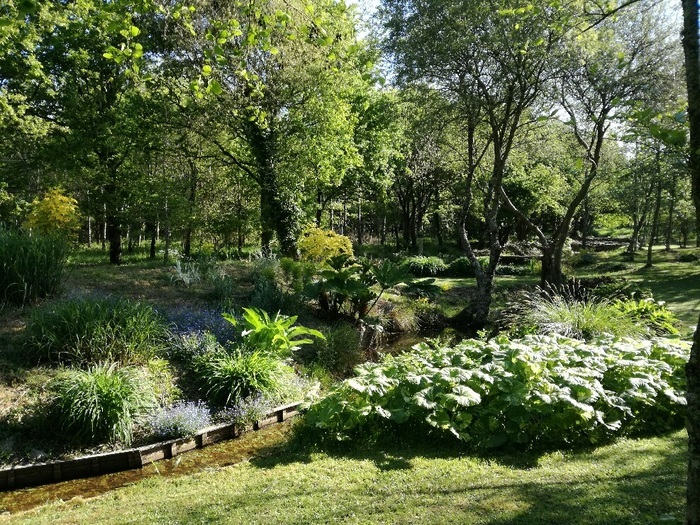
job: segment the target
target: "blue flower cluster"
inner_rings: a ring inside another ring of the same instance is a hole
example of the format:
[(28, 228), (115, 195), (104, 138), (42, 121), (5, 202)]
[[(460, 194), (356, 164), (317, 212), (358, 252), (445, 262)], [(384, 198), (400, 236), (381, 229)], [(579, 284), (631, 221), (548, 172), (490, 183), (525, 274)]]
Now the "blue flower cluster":
[(201, 402), (177, 402), (169, 407), (161, 409), (157, 412), (149, 419), (148, 424), (152, 433), (156, 436), (167, 439), (172, 438), (186, 437), (195, 435), (197, 431), (212, 424), (211, 414), (205, 403)]
[(268, 397), (260, 394), (246, 398), (233, 407), (225, 409), (216, 414), (216, 420), (223, 422), (231, 422), (243, 426), (247, 425), (264, 418), (267, 415), (275, 408), (274, 402)]
[(216, 309), (204, 309), (180, 308), (170, 310), (164, 314), (171, 325), (173, 332), (178, 335), (183, 335), (195, 332), (201, 333), (208, 332), (214, 335), (219, 342), (223, 344), (236, 338), (236, 330), (234, 326), (223, 318), (221, 311)]

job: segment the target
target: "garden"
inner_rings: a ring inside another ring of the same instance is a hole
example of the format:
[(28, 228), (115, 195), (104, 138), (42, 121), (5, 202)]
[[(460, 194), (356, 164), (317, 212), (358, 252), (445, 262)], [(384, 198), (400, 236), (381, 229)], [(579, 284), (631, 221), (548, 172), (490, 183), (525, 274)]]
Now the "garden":
[[(323, 232), (329, 244), (313, 238), (307, 245), (333, 255), (325, 260), (302, 242), (300, 261), (256, 256), (224, 261), (205, 256), (177, 259), (175, 265), (154, 261), (138, 251), (119, 270), (93, 259), (100, 251), (67, 246), (57, 238), (3, 232), (0, 238), (6, 277), (2, 317), (2, 463), (7, 466), (44, 462), (189, 436), (216, 422), (232, 422), (242, 430), (284, 403), (304, 401), (305, 413), (281, 444), (280, 459), (313, 453), (354, 457), (365, 442), (394, 454), (405, 447), (421, 457), (430, 442), (449, 457), (548, 457), (556, 450), (575, 455), (592, 447), (645, 447), (651, 435), (660, 448), (669, 447), (684, 423), (684, 367), (691, 345), (686, 340), (697, 305), (693, 287), (679, 298), (677, 279), (700, 280), (693, 250), (657, 253), (656, 279), (649, 280), (643, 265), (625, 262), (624, 250), (592, 255), (571, 253), (570, 271), (580, 275), (560, 289), (538, 287), (536, 262), (498, 270), (496, 303), (488, 329), (470, 333), (459, 307), (474, 290), (472, 268), (448, 254), (418, 257), (399, 253), (385, 258), (355, 257), (349, 239)], [(666, 292), (679, 302), (669, 307), (660, 299)]]

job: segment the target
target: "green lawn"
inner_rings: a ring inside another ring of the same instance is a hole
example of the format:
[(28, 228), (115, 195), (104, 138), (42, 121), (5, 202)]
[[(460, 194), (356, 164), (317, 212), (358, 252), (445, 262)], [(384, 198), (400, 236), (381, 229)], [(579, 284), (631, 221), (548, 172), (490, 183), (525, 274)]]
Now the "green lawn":
[(4, 517), (13, 523), (188, 523), (305, 524), (325, 523), (516, 524), (630, 524), (681, 523), (683, 517), (687, 437), (683, 431), (663, 437), (623, 441), (590, 451), (557, 451), (539, 455), (530, 453), (482, 457), (463, 455), (446, 445), (356, 445), (342, 452), (280, 450), (265, 457), (218, 469), (210, 467), (177, 477), (155, 476), (89, 500), (80, 499), (48, 503), (32, 511)]

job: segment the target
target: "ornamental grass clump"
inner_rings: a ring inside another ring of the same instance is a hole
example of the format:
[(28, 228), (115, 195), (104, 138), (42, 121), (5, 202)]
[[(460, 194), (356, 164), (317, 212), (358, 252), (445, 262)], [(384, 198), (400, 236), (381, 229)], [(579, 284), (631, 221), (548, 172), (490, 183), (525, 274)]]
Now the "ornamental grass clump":
[(63, 239), (56, 235), (36, 235), (30, 236), (21, 232), (4, 230), (0, 227), (0, 305), (7, 304), (18, 306), (25, 306), (35, 302), (40, 299), (58, 294), (62, 286), (64, 271), (69, 252), (69, 246)]
[(200, 389), (206, 397), (210, 405), (216, 407), (223, 407), (230, 406), (249, 396), (259, 394), (274, 396), (279, 388), (279, 378), (286, 368), (280, 360), (261, 351), (244, 351), (240, 349), (227, 350), (222, 349), (197, 356), (193, 361), (193, 372)]
[(605, 335), (628, 337), (638, 337), (646, 334), (645, 325), (636, 322), (633, 316), (627, 315), (611, 301), (589, 294), (584, 290), (568, 287), (543, 289), (538, 287), (532, 292), (521, 292), (516, 300), (512, 301), (506, 314), (512, 324), (520, 328), (524, 327), (537, 333), (550, 335), (557, 334), (574, 338), (588, 340)]
[(212, 421), (211, 414), (206, 404), (201, 402), (184, 401), (180, 401), (169, 407), (161, 408), (149, 418), (148, 424), (151, 434), (159, 438), (168, 439), (194, 436), (200, 430), (211, 425)]
[(51, 412), (63, 434), (70, 440), (80, 444), (88, 445), (105, 442), (120, 443), (127, 446), (131, 444), (135, 425), (151, 410), (156, 406), (156, 397), (147, 375), (143, 370), (135, 367), (121, 367), (115, 363), (102, 363), (91, 366), (87, 370), (67, 369), (60, 373), (49, 386), (53, 396)]
[(420, 343), (410, 352), (395, 357), (387, 356), (379, 363), (367, 363), (356, 367), (356, 376), (343, 382), (310, 407), (306, 419), (307, 424), (339, 439), (367, 436), (387, 428), (406, 428), (411, 432), (448, 432), (475, 448), (488, 448), (506, 445), (537, 447), (582, 445), (603, 442), (618, 436), (640, 432), (656, 432), (682, 426), (684, 415), (684, 367), (689, 355), (689, 344), (678, 340), (656, 339), (640, 341), (607, 337), (589, 343), (560, 336), (540, 336), (512, 340), (501, 336), (490, 341), (468, 340), (454, 346)]
[(82, 367), (104, 361), (117, 362), (121, 364), (143, 364), (163, 351), (168, 332), (164, 319), (149, 305), (122, 299), (100, 298), (79, 298), (46, 305), (33, 311), (27, 329), (25, 348), (42, 360)]

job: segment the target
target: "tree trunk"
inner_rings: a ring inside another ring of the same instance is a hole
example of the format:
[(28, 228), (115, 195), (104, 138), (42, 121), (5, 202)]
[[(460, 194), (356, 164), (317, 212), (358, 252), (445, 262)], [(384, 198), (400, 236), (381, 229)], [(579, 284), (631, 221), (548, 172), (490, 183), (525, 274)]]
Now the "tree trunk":
[(362, 208), (362, 202), (361, 197), (358, 201), (357, 222), (358, 220), (357, 229), (357, 242), (358, 246), (362, 246), (363, 242), (363, 231)]
[[(692, 180), (691, 185), (696, 212), (696, 224), (700, 226), (700, 47), (698, 35), (698, 0), (682, 0), (683, 14), (683, 41), (688, 99), (688, 117), (690, 132), (690, 148), (689, 163)], [(686, 525), (700, 525), (700, 317), (695, 334), (689, 362), (686, 367), (687, 389), (687, 425), (689, 440), (689, 452), (686, 521)], [(696, 232), (696, 243), (700, 244), (700, 227)]]
[(656, 190), (654, 210), (647, 252), (647, 259), (645, 267), (650, 268), (653, 266), (652, 253), (654, 243), (658, 235), (659, 224), (661, 203), (662, 186), (659, 174), (659, 164), (660, 152), (657, 151), (656, 156), (657, 171)]
[(169, 263), (169, 256), (171, 236), (170, 233), (170, 219), (168, 205), (168, 200), (166, 195), (164, 211), (165, 229), (165, 238), (164, 255), (163, 260), (165, 264)]
[(151, 223), (151, 235), (149, 253), (149, 258), (154, 261), (156, 257), (156, 249), (157, 235), (155, 223)]
[(673, 229), (673, 217), (675, 213), (676, 198), (677, 174), (675, 170), (674, 170), (669, 191), (669, 204), (668, 215), (665, 234), (665, 247), (666, 251), (671, 251), (671, 245)]

